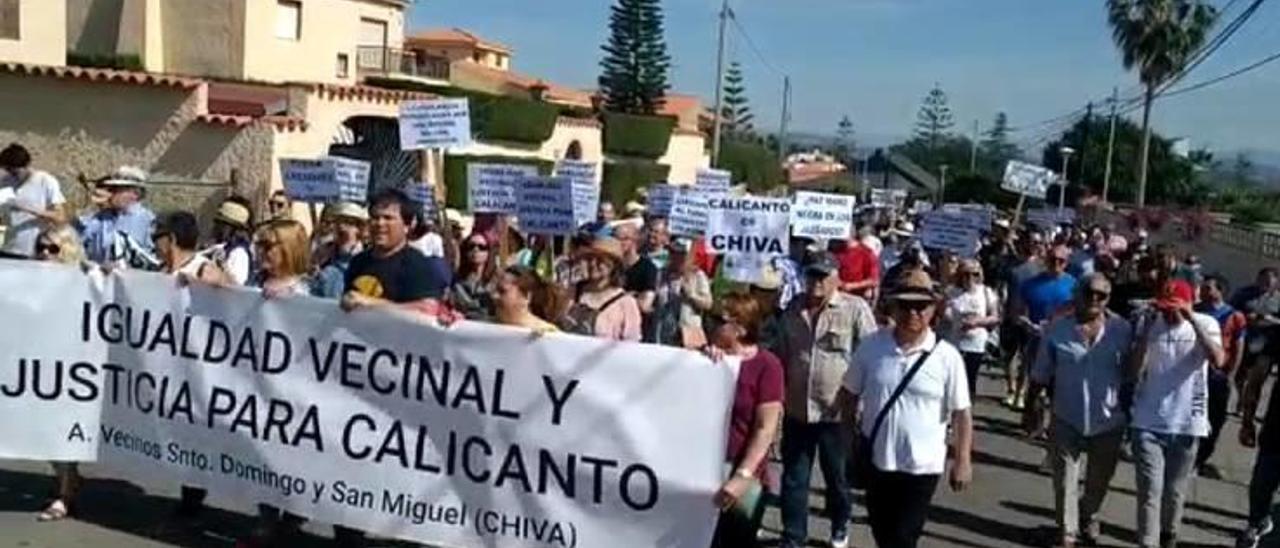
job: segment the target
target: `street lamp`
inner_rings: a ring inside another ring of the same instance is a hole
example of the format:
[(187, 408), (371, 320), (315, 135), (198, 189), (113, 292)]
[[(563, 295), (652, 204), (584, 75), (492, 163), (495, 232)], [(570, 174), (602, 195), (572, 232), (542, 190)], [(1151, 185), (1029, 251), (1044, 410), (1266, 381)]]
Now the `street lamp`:
[(1060, 148), (1060, 153), (1063, 161), (1061, 174), (1062, 180), (1060, 184), (1059, 205), (1059, 213), (1065, 209), (1065, 194), (1068, 181), (1068, 168), (1070, 156), (1076, 152), (1074, 149), (1068, 146), (1064, 146)]

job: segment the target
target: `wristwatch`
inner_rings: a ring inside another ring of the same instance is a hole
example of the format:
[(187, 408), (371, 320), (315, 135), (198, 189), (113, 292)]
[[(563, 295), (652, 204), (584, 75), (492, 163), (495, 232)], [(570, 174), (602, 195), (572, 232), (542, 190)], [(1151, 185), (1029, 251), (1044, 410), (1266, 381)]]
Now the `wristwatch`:
[(745, 479), (754, 479), (755, 477), (753, 472), (745, 468), (739, 468), (735, 470), (734, 475), (737, 477)]

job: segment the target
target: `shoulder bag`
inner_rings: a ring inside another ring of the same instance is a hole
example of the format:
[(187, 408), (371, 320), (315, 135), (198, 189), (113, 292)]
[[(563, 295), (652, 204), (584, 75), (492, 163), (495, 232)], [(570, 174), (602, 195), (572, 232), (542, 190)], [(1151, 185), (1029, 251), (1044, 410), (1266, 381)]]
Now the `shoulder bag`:
[(899, 383), (876, 417), (869, 437), (858, 434), (858, 442), (855, 449), (852, 474), (849, 480), (851, 487), (858, 489), (866, 489), (869, 479), (874, 472), (873, 457), (873, 452), (875, 441), (889, 410), (893, 408), (912, 380), (936, 348), (936, 346), (922, 353)]

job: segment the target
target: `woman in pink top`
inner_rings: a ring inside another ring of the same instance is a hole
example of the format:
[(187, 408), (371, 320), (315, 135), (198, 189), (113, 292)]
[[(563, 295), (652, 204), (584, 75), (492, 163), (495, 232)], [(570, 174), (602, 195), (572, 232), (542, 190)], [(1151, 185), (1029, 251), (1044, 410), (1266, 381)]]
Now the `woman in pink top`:
[(622, 289), (624, 272), (621, 245), (611, 238), (598, 238), (589, 247), (579, 252), (578, 259), (585, 267), (587, 279), (581, 284), (577, 297), (562, 321), (562, 329), (566, 332), (620, 341), (640, 341), (642, 334), (642, 317), (638, 303), (634, 297)]

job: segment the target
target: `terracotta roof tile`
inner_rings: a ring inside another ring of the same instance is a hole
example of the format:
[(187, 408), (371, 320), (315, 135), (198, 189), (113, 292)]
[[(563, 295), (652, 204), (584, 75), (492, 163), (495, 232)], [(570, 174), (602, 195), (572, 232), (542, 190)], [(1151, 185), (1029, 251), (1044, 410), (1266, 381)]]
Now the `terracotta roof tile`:
[(293, 85), (298, 86), (326, 98), (343, 100), (344, 99), (360, 100), (380, 102), (398, 102), (406, 100), (422, 100), (436, 98), (433, 94), (419, 92), (387, 89), (368, 86), (352, 86), (318, 83), (294, 83)]
[(306, 131), (309, 125), (306, 121), (298, 117), (278, 116), (268, 116), (260, 117), (220, 114), (205, 114), (197, 116), (196, 121), (204, 124), (228, 126), (239, 128), (244, 128), (256, 125), (269, 125), (280, 132)]
[(423, 30), (406, 37), (406, 43), (415, 44), (425, 44), (429, 43), (440, 44), (459, 44), (484, 49), (488, 49), (510, 54), (512, 50), (506, 45), (484, 39), (475, 34), (465, 30), (454, 27), (455, 28), (440, 28)]
[(202, 80), (171, 75), (122, 70), (74, 67), (63, 67), (15, 63), (0, 63), (0, 73), (17, 74), (72, 79), (101, 82), (170, 87), (193, 89), (204, 83)]

